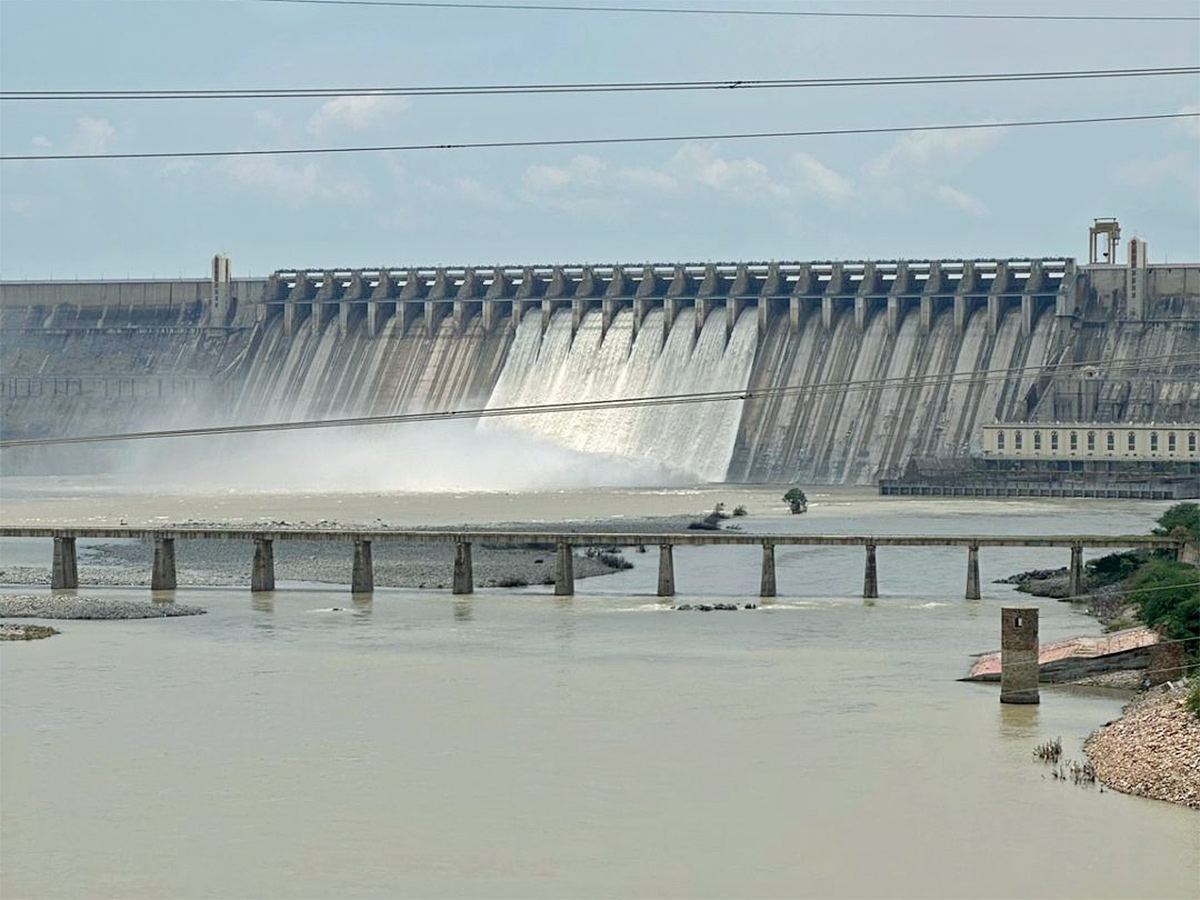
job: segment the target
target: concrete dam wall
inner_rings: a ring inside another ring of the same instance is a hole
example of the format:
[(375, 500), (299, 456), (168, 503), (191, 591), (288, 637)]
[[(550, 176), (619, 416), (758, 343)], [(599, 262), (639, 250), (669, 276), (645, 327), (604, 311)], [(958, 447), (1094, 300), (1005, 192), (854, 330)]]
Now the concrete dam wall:
[[(485, 419), (479, 432), (524, 434), (571, 449), (631, 460), (700, 480), (866, 484), (901, 471), (913, 457), (960, 457), (979, 451), (980, 426), (998, 421), (1158, 421), (1200, 419), (1200, 266), (1158, 267), (1133, 296), (1123, 266), (1083, 267), (1063, 259), (674, 265), (452, 269), (281, 271), (267, 279), (243, 281), (10, 283), (0, 285), (0, 385), (4, 438), (550, 403), (714, 391), (750, 392), (746, 401)], [(122, 445), (103, 449), (5, 451), (5, 471), (103, 465)], [(1095, 360), (1145, 361), (1145, 372), (1073, 366)], [(1190, 353), (1190, 360), (1163, 369), (1156, 359)], [(992, 369), (988, 379), (952, 380), (951, 375)]]

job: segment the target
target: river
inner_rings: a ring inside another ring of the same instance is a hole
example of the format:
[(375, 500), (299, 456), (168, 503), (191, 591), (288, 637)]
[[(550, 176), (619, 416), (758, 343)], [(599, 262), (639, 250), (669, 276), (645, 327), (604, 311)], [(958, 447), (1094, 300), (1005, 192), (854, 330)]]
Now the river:
[[(4, 645), (0, 658), (1, 893), (6, 897), (1195, 897), (1200, 895), (1200, 816), (1185, 808), (1053, 780), (1031, 756), (1034, 745), (1061, 735), (1066, 757), (1081, 759), (1086, 734), (1119, 713), (1125, 695), (1101, 689), (1044, 687), (1041, 706), (1001, 706), (996, 686), (958, 683), (974, 653), (998, 647), (1000, 606), (1013, 600), (1040, 608), (1042, 640), (1100, 631), (1097, 623), (1066, 604), (1022, 596), (992, 580), (1022, 569), (1065, 565), (1067, 550), (983, 550), (983, 600), (964, 602), (965, 552), (934, 548), (879, 548), (880, 599), (862, 600), (862, 549), (777, 547), (780, 599), (749, 612), (672, 612), (654, 599), (656, 555), (629, 553), (634, 569), (579, 582), (575, 598), (554, 598), (547, 588), (480, 591), (470, 597), (386, 588), (361, 602), (339, 586), (282, 583), (271, 596), (227, 588), (181, 588), (175, 599), (208, 608), (206, 616), (158, 620), (53, 623), (64, 633), (44, 641)], [(811, 491), (808, 515), (788, 516), (775, 487), (456, 494), (143, 493), (58, 479), (5, 479), (5, 523), (288, 519), (423, 525), (670, 515), (746, 503), (745, 530), (844, 533), (1144, 533), (1168, 504), (1136, 501), (920, 501), (843, 488)], [(758, 598), (757, 548), (676, 547), (677, 601)], [(5, 561), (49, 560), (47, 542), (0, 541)], [(83, 588), (87, 595), (144, 600), (145, 588)]]

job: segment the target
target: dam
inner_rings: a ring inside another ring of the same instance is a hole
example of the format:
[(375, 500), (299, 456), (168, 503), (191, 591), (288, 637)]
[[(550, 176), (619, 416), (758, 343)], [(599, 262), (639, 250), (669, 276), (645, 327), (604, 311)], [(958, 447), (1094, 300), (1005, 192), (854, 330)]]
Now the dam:
[[(984, 428), (999, 423), (1200, 422), (1200, 264), (1146, 264), (1144, 252), (1127, 265), (1064, 258), (544, 265), (282, 269), (265, 278), (234, 279), (224, 256), (203, 279), (0, 283), (0, 399), (5, 440), (141, 430), (563, 403), (729, 391), (742, 398), (698, 405), (577, 411), (480, 420), (477, 432), (527, 435), (570, 450), (653, 466), (698, 481), (863, 484), (898, 476), (914, 460), (959, 460), (982, 453)], [(6, 448), (6, 472), (57, 471), (109, 465), (121, 450), (112, 446)]]

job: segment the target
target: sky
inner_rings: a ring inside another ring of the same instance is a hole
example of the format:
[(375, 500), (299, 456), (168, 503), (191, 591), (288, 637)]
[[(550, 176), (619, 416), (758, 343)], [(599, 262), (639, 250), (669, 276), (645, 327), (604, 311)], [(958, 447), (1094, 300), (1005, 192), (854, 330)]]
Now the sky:
[[(1116, 216), (1124, 236), (1148, 240), (1151, 261), (1200, 261), (1200, 120), (753, 140), (184, 160), (100, 160), (0, 162), (0, 278), (203, 277), (214, 252), (229, 254), (235, 276), (265, 275), (277, 269), (374, 266), (1072, 256), (1087, 259), (1087, 229), (1094, 217)], [(304, 5), (224, 0), (0, 0), (0, 86), (4, 90), (294, 88), (885, 76), (1200, 65), (1200, 27), (1185, 23), (806, 18)], [(0, 150), (4, 155), (320, 147), (906, 126), (1200, 111), (1200, 78), (1174, 77), (1083, 81), (820, 89), (470, 97), (267, 99), (192, 101), (0, 102)], [(1197, 15), (1197, 2), (816, 2), (753, 0), (756, 9), (934, 12)], [(736, 0), (706, 0), (704, 8), (737, 6)]]

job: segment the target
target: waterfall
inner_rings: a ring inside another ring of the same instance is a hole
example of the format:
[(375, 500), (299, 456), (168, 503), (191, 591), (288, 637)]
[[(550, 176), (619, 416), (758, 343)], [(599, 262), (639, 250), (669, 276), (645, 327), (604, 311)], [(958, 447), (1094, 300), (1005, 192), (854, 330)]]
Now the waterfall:
[[(936, 283), (896, 264), (726, 264), (626, 267), (510, 267), (489, 273), (445, 269), (382, 273), (283, 273), (264, 284), (248, 284), (236, 315), (214, 325), (201, 298), (208, 282), (148, 285), (138, 282), (97, 285), (3, 283), (0, 403), (6, 437), (69, 435), (580, 402), (722, 391), (749, 392), (747, 401), (529, 415), (428, 425), (245, 436), (237, 441), (194, 440), (185, 459), (177, 443), (15, 450), (4, 459), (10, 470), (121, 467), (139, 478), (149, 466), (212, 465), (219, 479), (261, 463), (272, 476), (286, 461), (313, 483), (403, 471), (409, 485), (495, 486), (519, 470), (524, 483), (662, 483), (654, 479), (865, 484), (900, 474), (914, 457), (959, 458), (980, 452), (981, 427), (996, 421), (1189, 421), (1200, 407), (1195, 364), (1200, 303), (1186, 279), (1146, 300), (1145, 317), (1130, 318), (1115, 294), (1078, 289), (1072, 265), (1010, 261), (1008, 289), (991, 289), (1000, 263), (983, 260), (977, 293), (960, 287), (967, 263), (946, 262)], [(1064, 293), (1089, 298), (1074, 315), (1057, 315)], [(963, 377), (979, 370), (993, 373), (986, 381)], [(745, 306), (731, 328), (726, 312)], [(1085, 374), (1074, 370), (1083, 360), (1096, 364)], [(159, 306), (143, 304), (152, 287)]]
[[(746, 389), (757, 349), (757, 324), (753, 313), (741, 315), (727, 339), (725, 316), (710, 315), (697, 336), (695, 309), (688, 307), (680, 311), (664, 339), (663, 311), (649, 310), (635, 337), (633, 310), (619, 310), (605, 333), (601, 312), (588, 311), (573, 336), (570, 311), (557, 311), (543, 336), (539, 314), (527, 315), (518, 326), (510, 353), (487, 405), (491, 408)], [(717, 403), (543, 414), (485, 420), (479, 425), (482, 431), (518, 430), (576, 450), (648, 462), (708, 481), (723, 481), (736, 438), (743, 401), (726, 401)]]
[(511, 335), (505, 328), (486, 333), (477, 317), (460, 334), (452, 320), (445, 318), (432, 336), (426, 336), (422, 323), (410, 323), (406, 331), (400, 328), (398, 318), (389, 320), (379, 335), (369, 336), (361, 322), (344, 334), (333, 320), (322, 324), (311, 317), (302, 322), (295, 334), (287, 335), (280, 319), (273, 320), (262, 330), (261, 343), (245, 375), (234, 408), (233, 420), (244, 422), (389, 414), (481, 406), (486, 402), (506, 354)]
[[(774, 321), (764, 341), (751, 384), (753, 390), (794, 387), (794, 393), (756, 398), (746, 405), (730, 469), (730, 479), (761, 482), (870, 483), (890, 473), (898, 473), (913, 456), (958, 457), (978, 449), (980, 425), (1017, 414), (1036, 372), (974, 382), (962, 376), (977, 371), (1041, 365), (1049, 352), (1054, 317), (1042, 316), (1030, 338), (1021, 340), (1019, 314), (1013, 309), (1001, 318), (995, 334), (989, 333), (986, 312), (980, 308), (969, 317), (962, 332), (957, 332), (949, 309), (934, 317), (929, 333), (922, 335), (916, 310), (901, 318), (894, 334), (881, 312), (870, 317), (861, 331), (848, 313), (835, 318), (831, 331), (815, 316), (810, 316), (794, 331), (786, 320)], [(864, 389), (852, 383), (884, 379), (892, 383)], [(907, 385), (896, 379), (918, 379)]]

